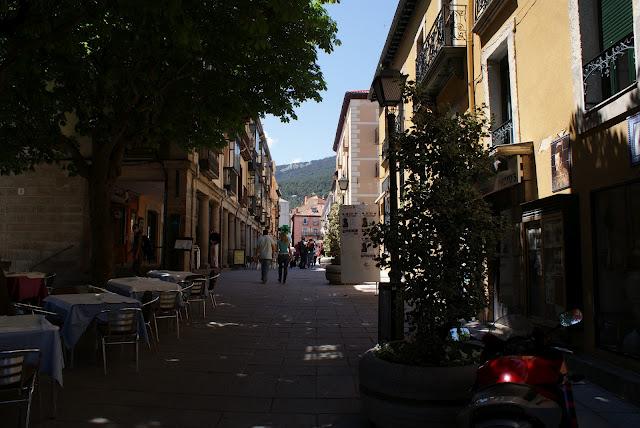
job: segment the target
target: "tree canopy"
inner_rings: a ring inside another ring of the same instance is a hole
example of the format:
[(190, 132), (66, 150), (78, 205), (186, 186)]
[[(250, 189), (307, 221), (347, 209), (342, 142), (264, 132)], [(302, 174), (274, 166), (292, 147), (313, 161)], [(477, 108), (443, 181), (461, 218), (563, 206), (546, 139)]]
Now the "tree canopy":
[(326, 85), (317, 61), (318, 51), (331, 52), (338, 42), (336, 25), (323, 6), (336, 0), (5, 0), (0, 2), (0, 123), (0, 173), (19, 173), (42, 162), (61, 161), (72, 172), (88, 180), (91, 224), (94, 279), (102, 283), (110, 268), (111, 234), (109, 211), (110, 193), (117, 178), (127, 149), (142, 147), (160, 152), (170, 144), (177, 144), (185, 148), (223, 146), (226, 135), (232, 135), (246, 123), (247, 119), (269, 113), (285, 121), (295, 118), (295, 107), (306, 100), (319, 100)]
[[(71, 0), (12, 0), (0, 6), (0, 85), (3, 102), (0, 108), (0, 142), (6, 150), (1, 160), (1, 172), (18, 171), (41, 161), (72, 157), (78, 174), (87, 175), (90, 162), (84, 162), (78, 151), (81, 137), (90, 137), (95, 149), (137, 144), (154, 145), (170, 142), (189, 147), (221, 143), (223, 134), (239, 128), (247, 117), (270, 113), (287, 120), (295, 117), (294, 108), (307, 99), (319, 100), (325, 83), (317, 62), (317, 50), (331, 52), (336, 42), (336, 25), (327, 14), (320, 0), (238, 0), (234, 1), (170, 0), (109, 1)], [(76, 113), (70, 131), (62, 138), (57, 125), (69, 123), (69, 112)]]

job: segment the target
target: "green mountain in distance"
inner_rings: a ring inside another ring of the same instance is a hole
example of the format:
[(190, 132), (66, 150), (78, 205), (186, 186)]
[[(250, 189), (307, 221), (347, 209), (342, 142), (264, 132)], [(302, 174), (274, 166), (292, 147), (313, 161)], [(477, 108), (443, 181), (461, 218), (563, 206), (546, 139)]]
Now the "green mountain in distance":
[(335, 157), (331, 156), (326, 158), (304, 162), (281, 165), (277, 165), (275, 176), (279, 186), (283, 199), (288, 200), (292, 209), (301, 205), (304, 201), (304, 196), (316, 194), (325, 197), (330, 192), (332, 180), (335, 169)]

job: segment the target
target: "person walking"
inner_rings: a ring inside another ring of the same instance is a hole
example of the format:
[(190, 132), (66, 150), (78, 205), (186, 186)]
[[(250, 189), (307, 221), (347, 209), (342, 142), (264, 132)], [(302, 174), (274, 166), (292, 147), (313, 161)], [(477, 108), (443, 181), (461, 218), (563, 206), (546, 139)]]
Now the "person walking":
[(309, 268), (313, 265), (313, 261), (315, 252), (315, 248), (314, 241), (310, 238), (307, 245), (307, 265)]
[(267, 279), (269, 268), (273, 261), (273, 257), (276, 253), (276, 243), (273, 238), (269, 234), (269, 230), (264, 228), (263, 235), (257, 240), (256, 253), (256, 257), (260, 260), (261, 264), (261, 279), (263, 284), (267, 283)]
[(278, 252), (278, 256), (277, 260), (278, 264), (278, 282), (281, 282), (282, 284), (286, 283), (287, 276), (290, 257), (291, 257), (290, 246), (290, 241), (288, 236), (285, 231), (281, 231), (280, 234), (279, 239), (277, 242)]
[(221, 237), (219, 233), (215, 232), (215, 230), (211, 229), (209, 235), (209, 262), (210, 266), (214, 268), (218, 268), (218, 251), (219, 245), (221, 241)]
[(132, 247), (131, 253), (132, 252), (133, 261), (132, 268), (136, 276), (142, 276), (141, 268), (143, 256), (142, 239), (142, 232), (137, 224), (133, 226), (134, 237)]
[(302, 269), (305, 269), (307, 264), (307, 247), (303, 237), (299, 243), (300, 253), (300, 263), (299, 267)]

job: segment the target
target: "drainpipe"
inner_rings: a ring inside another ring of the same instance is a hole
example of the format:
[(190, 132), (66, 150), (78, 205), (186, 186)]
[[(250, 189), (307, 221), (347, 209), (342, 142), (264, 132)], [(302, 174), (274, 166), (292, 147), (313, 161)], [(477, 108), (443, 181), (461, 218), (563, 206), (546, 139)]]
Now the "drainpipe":
[(469, 0), (467, 10), (467, 69), (468, 91), (468, 96), (469, 110), (475, 110), (475, 96), (474, 73), (474, 43), (473, 30), (475, 2)]

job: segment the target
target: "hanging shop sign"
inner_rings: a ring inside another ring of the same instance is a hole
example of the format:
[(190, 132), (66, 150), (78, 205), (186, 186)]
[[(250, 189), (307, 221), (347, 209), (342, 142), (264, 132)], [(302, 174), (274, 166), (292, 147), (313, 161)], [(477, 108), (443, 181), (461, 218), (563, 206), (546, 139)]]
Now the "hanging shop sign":
[(497, 173), (485, 181), (480, 187), (482, 194), (487, 195), (518, 184), (522, 181), (522, 174), (519, 166), (521, 162), (521, 155), (510, 155), (512, 156), (500, 157), (495, 157), (494, 162), (494, 166)]
[(339, 213), (341, 229), (341, 281), (346, 284), (357, 284), (365, 282), (376, 282), (380, 280), (380, 271), (374, 260), (377, 254), (377, 248), (372, 247), (368, 238), (365, 233), (368, 227), (378, 222), (378, 206), (363, 204), (361, 205), (341, 205)]

